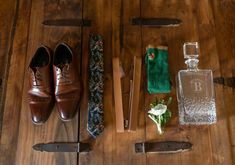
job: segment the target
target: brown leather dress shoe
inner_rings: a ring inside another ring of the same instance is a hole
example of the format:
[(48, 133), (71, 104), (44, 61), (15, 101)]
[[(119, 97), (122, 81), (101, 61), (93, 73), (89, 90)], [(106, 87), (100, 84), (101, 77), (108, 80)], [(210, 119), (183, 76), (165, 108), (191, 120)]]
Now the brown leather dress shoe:
[(66, 121), (70, 120), (73, 118), (77, 111), (81, 95), (81, 82), (79, 78), (77, 59), (77, 57), (73, 53), (69, 46), (64, 43), (60, 43), (62, 44), (57, 45), (54, 53), (53, 66), (54, 79), (55, 89), (55, 94), (56, 104), (61, 120)]
[(29, 71), (30, 75), (29, 76), (30, 90), (28, 91), (29, 101), (29, 105), (31, 112), (32, 122), (35, 124), (41, 124), (45, 122), (48, 118), (52, 110), (54, 101), (53, 92), (53, 87), (51, 63), (51, 54), (49, 49), (45, 46), (40, 46), (37, 50), (32, 59), (29, 66)]

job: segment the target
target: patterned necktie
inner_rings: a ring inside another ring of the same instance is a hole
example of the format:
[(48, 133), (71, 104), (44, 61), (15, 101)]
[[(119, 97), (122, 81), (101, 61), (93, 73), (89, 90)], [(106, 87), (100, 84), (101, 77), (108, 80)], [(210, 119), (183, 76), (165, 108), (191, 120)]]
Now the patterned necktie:
[(102, 133), (104, 129), (104, 124), (103, 126), (104, 121), (103, 108), (103, 85), (104, 87), (103, 78), (104, 69), (103, 56), (103, 44), (102, 37), (98, 35), (91, 35), (90, 37), (89, 50), (90, 48), (89, 61), (89, 90), (88, 111), (88, 122), (87, 129), (91, 136), (95, 138)]

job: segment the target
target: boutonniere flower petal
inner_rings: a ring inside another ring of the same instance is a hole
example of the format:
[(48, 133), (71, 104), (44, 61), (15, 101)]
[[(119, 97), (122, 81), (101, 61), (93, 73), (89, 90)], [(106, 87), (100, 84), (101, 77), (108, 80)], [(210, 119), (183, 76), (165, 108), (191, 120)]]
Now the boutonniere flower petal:
[(159, 133), (159, 134), (163, 134), (162, 126), (163, 126), (170, 120), (171, 116), (171, 112), (168, 108), (168, 105), (171, 103), (172, 99), (171, 97), (170, 97), (167, 102), (166, 104), (164, 100), (162, 100), (154, 102), (151, 104), (151, 108), (148, 112), (148, 115), (151, 120), (157, 125), (157, 129)]
[(163, 104), (158, 104), (154, 107), (150, 109), (152, 110), (148, 111), (149, 114), (157, 115), (155, 116), (161, 115), (165, 113), (167, 109), (167, 106)]

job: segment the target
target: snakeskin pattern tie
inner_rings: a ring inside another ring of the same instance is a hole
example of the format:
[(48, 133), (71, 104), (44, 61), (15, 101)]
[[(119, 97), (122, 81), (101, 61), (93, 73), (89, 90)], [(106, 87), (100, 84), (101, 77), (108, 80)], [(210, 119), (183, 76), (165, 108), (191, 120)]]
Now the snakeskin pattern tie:
[(104, 67), (103, 58), (103, 41), (101, 36), (97, 35), (91, 35), (90, 37), (89, 50), (90, 48), (89, 61), (89, 90), (88, 111), (88, 122), (87, 129), (91, 136), (95, 138), (102, 133), (104, 129), (104, 124), (103, 126), (104, 121), (103, 108), (103, 85), (104, 87), (103, 78)]

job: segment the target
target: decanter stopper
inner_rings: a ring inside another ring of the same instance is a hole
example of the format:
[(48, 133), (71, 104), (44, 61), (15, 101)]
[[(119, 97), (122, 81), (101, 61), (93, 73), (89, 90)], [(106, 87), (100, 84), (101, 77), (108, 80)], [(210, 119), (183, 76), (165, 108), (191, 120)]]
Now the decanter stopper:
[(199, 59), (198, 61), (199, 51), (199, 47), (198, 42), (186, 42), (185, 44), (184, 42), (183, 48), (183, 52), (185, 60), (185, 64), (187, 64), (188, 70), (191, 71), (196, 71), (198, 70), (197, 66), (198, 66)]

